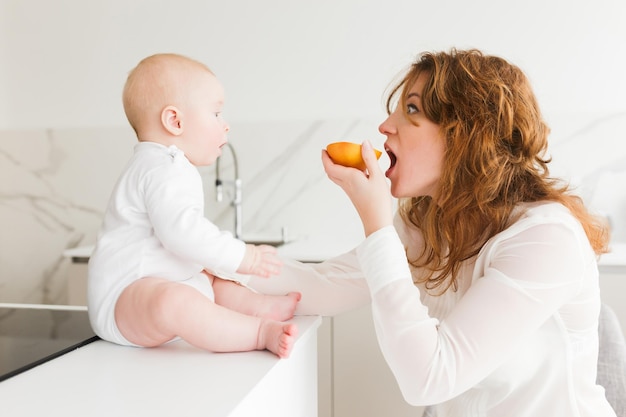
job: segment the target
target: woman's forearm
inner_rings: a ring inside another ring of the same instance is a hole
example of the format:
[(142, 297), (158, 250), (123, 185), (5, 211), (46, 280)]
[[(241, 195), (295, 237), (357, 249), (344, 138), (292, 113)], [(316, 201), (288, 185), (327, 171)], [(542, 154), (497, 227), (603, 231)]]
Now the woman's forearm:
[(296, 311), (296, 315), (316, 315), (331, 316), (357, 308), (370, 302), (369, 290), (354, 252), (350, 252), (322, 263), (305, 263), (283, 258), (284, 264), (280, 275), (268, 278), (252, 277), (248, 283), (251, 288), (265, 294), (283, 294), (293, 291), (298, 291), (303, 295)]

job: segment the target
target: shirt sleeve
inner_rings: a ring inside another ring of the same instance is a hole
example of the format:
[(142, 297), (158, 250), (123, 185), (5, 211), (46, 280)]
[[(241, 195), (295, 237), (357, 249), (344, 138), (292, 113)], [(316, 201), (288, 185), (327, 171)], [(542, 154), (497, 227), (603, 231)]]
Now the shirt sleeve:
[(507, 238), (491, 247), (486, 262), (474, 271), (474, 282), (447, 317), (440, 322), (429, 316), (428, 309), (420, 302), (420, 291), (413, 283), (403, 246), (394, 228), (390, 226), (371, 234), (356, 251), (370, 289), (374, 325), (381, 350), (396, 379), (407, 402), (416, 405), (439, 403), (459, 395), (486, 377), (505, 361), (507, 357), (529, 334), (537, 329), (568, 299), (578, 292), (584, 265), (580, 244), (571, 228), (560, 224), (546, 224), (531, 227)]
[(245, 253), (245, 243), (234, 238), (230, 232), (222, 231), (204, 216), (204, 199), (201, 180), (195, 168), (182, 160), (183, 155), (177, 155), (172, 162), (151, 171), (145, 178), (143, 190), (148, 214), (156, 236), (165, 248), (178, 256), (191, 262), (197, 263), (214, 272), (219, 271), (234, 272), (239, 266)]
[(265, 294), (284, 294), (294, 291), (299, 291), (303, 295), (296, 309), (296, 315), (313, 315), (332, 316), (351, 310), (369, 303), (370, 299), (368, 288), (354, 250), (345, 254), (321, 263), (304, 263), (289, 259), (283, 259), (283, 266), (280, 275), (268, 278), (250, 277), (249, 286), (254, 289)]

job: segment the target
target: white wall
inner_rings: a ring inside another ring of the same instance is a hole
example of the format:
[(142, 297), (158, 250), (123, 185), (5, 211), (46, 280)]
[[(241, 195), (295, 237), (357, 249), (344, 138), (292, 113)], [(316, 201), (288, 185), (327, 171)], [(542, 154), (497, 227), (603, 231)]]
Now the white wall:
[(381, 94), (395, 75), (421, 50), (476, 47), (503, 56), (518, 64), (531, 76), (545, 112), (616, 113), (626, 110), (626, 77), (622, 77), (626, 36), (626, 4), (621, 0), (578, 1), (574, 0), (508, 2), (499, 0), (449, 1), (389, 0), (327, 0), (305, 1), (283, 0), (176, 0), (0, 0), (0, 129), (125, 126), (119, 95), (127, 71), (143, 57), (156, 52), (172, 51), (187, 54), (210, 65), (225, 85), (227, 96), (226, 118), (235, 121), (383, 117)]

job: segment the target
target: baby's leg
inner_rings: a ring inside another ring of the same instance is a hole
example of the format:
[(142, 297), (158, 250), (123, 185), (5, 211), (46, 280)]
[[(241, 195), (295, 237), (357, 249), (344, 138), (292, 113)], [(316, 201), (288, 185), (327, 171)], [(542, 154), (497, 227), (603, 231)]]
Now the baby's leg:
[(301, 294), (297, 292), (291, 292), (285, 295), (269, 295), (256, 293), (247, 288), (232, 281), (221, 279), (216, 277), (213, 281), (213, 287), (216, 304), (220, 305), (247, 315), (281, 321), (289, 320), (293, 317), (297, 304), (301, 298)]
[(214, 352), (230, 352), (268, 349), (280, 357), (288, 357), (295, 340), (297, 329), (295, 325), (245, 315), (216, 304), (195, 289), (186, 285), (158, 278), (143, 278), (128, 286), (122, 293), (115, 306), (115, 317), (118, 328), (124, 337), (132, 343), (147, 347), (158, 346), (178, 336), (197, 347)]

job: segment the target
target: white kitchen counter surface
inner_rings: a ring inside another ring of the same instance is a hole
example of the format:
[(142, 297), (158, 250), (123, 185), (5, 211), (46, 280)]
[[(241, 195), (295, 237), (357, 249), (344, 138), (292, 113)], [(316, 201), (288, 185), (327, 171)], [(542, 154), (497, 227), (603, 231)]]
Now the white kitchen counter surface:
[[(319, 262), (342, 254), (354, 248), (362, 241), (363, 237), (348, 237), (331, 239), (317, 236), (319, 237), (305, 237), (286, 244), (278, 248), (279, 253), (283, 256), (305, 262)], [(612, 271), (617, 269), (626, 271), (626, 243), (622, 242), (615, 242), (610, 245), (611, 252), (603, 255), (599, 261), (599, 266), (601, 271)], [(93, 250), (93, 246), (85, 246), (67, 250), (64, 252), (64, 256), (80, 261), (86, 261)]]
[[(278, 252), (283, 256), (305, 262), (319, 262), (342, 254), (349, 251), (358, 245), (365, 238), (362, 236), (345, 236), (341, 237), (337, 236), (324, 237), (320, 236), (304, 236), (278, 247)], [(83, 263), (87, 261), (93, 250), (94, 246), (82, 246), (64, 251), (62, 255), (76, 262)]]
[[(196, 348), (182, 341), (151, 349), (124, 347), (101, 341), (97, 341), (0, 383), (0, 415), (9, 417), (36, 416), (57, 416), (61, 417), (90, 416), (122, 417), (127, 416), (201, 416), (205, 417), (244, 416), (264, 416), (271, 407), (299, 400), (301, 406), (316, 413), (316, 395), (312, 400), (304, 398), (298, 386), (317, 391), (315, 350), (316, 333), (322, 319), (314, 316), (299, 316), (292, 319), (299, 327), (298, 339), (290, 358), (281, 360), (267, 350), (238, 353), (211, 353)], [(278, 376), (280, 370), (289, 367), (296, 369), (285, 382)], [(258, 402), (265, 403), (263, 408), (254, 410)]]

